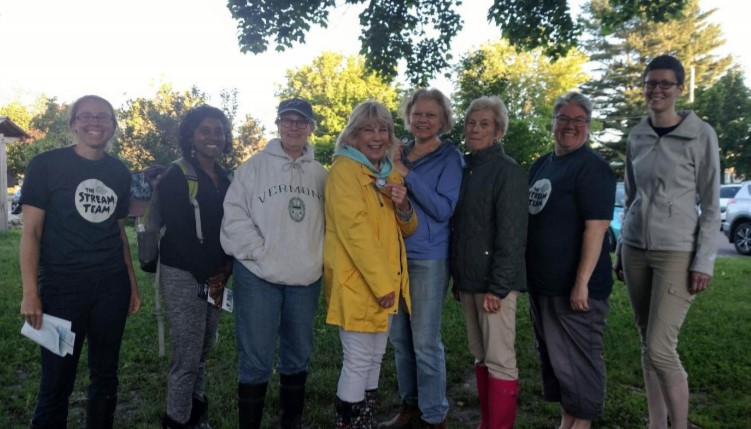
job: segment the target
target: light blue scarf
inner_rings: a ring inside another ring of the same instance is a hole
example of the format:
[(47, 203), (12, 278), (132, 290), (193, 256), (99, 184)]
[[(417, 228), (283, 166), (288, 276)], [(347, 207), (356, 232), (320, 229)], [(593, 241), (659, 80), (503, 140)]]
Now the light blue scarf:
[(380, 162), (380, 171), (378, 171), (368, 159), (358, 150), (350, 146), (346, 145), (343, 148), (336, 151), (334, 156), (345, 156), (367, 167), (376, 177), (376, 184), (385, 184), (387, 178), (391, 172), (393, 167), (392, 163), (389, 157), (387, 157)]

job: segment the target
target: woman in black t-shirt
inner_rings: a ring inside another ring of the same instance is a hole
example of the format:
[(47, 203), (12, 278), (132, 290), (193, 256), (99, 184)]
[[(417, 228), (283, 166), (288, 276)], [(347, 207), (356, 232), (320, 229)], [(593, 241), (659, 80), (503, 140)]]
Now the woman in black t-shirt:
[(49, 151), (36, 156), (27, 167), (20, 202), (23, 206), (24, 222), (20, 251), (23, 292), (20, 313), (33, 328), (41, 329), (45, 314), (71, 321), (71, 329), (75, 334), (74, 353), (62, 357), (46, 349), (41, 349), (42, 372), (37, 404), (31, 424), (31, 428), (66, 427), (68, 411), (68, 399), (74, 387), (77, 365), (84, 339), (88, 338), (88, 364), (90, 371), (86, 417), (86, 427), (112, 428), (117, 398), (119, 350), (127, 315), (137, 312), (141, 304), (124, 227), (129, 201), (130, 173), (123, 163), (106, 153), (105, 149), (117, 127), (114, 109), (109, 102), (98, 96), (86, 95), (71, 105), (68, 124), (74, 140), (73, 146)]
[(529, 216), (526, 257), (528, 290), (535, 340), (541, 364), (544, 401), (561, 403), (561, 429), (589, 428), (592, 421), (603, 417), (606, 376), (603, 355), (603, 337), (608, 309), (608, 298), (612, 289), (608, 240), (605, 235), (612, 217), (615, 195), (615, 176), (608, 164), (586, 144), (589, 136), (592, 105), (587, 97), (573, 91), (556, 99), (553, 118), (554, 151), (537, 159), (529, 172)]

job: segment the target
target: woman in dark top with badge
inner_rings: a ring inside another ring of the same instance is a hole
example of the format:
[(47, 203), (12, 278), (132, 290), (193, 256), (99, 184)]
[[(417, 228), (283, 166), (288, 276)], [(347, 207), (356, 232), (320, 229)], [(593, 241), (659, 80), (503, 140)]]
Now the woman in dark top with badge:
[[(184, 157), (172, 165), (158, 185), (161, 213), (166, 230), (160, 244), (160, 283), (165, 300), (170, 328), (171, 361), (168, 381), (167, 410), (162, 421), (163, 428), (208, 428), (208, 402), (204, 393), (205, 362), (214, 341), (220, 317), (224, 288), (231, 272), (231, 258), (224, 253), (219, 240), (219, 234), (223, 213), (223, 201), (230, 183), (228, 172), (216, 161), (221, 155), (230, 151), (232, 140), (230, 123), (222, 111), (212, 106), (203, 105), (194, 108), (184, 117), (179, 128), (179, 145)], [(187, 161), (196, 172), (198, 190), (195, 196), (199, 208), (198, 215), (190, 200), (188, 182), (182, 168), (177, 163)], [(204, 290), (205, 286), (216, 304), (208, 304)], [(198, 236), (196, 222), (200, 222), (202, 238)]]
[(536, 344), (541, 364), (544, 400), (561, 404), (561, 429), (590, 428), (591, 421), (603, 416), (606, 376), (603, 355), (603, 337), (608, 309), (608, 298), (612, 289), (612, 278), (610, 270), (609, 244), (605, 236), (612, 217), (615, 195), (615, 176), (608, 164), (587, 145), (592, 109), (590, 99), (572, 91), (558, 98), (554, 106), (553, 132), (555, 140), (554, 151), (539, 158), (532, 166), (529, 177), (529, 217), (526, 261), (528, 289)]
[(67, 427), (68, 401), (74, 387), (77, 366), (84, 340), (88, 339), (89, 386), (87, 395), (86, 428), (112, 428), (117, 399), (119, 351), (127, 317), (140, 309), (140, 300), (124, 225), (128, 210), (130, 183), (130, 173), (123, 163), (106, 153), (105, 149), (117, 127), (114, 109), (109, 102), (99, 96), (87, 95), (74, 102), (70, 109), (68, 124), (75, 145), (48, 151), (34, 157), (27, 167), (20, 202), (23, 206), (24, 222), (20, 248), (20, 262), (23, 285), (23, 294), (20, 313), (33, 328), (40, 329), (43, 323), (43, 313), (70, 321), (75, 337), (74, 354), (62, 357), (46, 349), (41, 349), (42, 371), (38, 398), (30, 428), (63, 428)]

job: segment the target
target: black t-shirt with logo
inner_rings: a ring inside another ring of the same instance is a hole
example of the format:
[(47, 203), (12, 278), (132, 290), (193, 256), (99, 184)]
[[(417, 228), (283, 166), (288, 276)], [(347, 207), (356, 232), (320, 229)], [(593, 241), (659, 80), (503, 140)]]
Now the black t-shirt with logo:
[(107, 154), (97, 160), (88, 160), (76, 154), (73, 146), (64, 148), (51, 150), (34, 157), (27, 168), (22, 189), (21, 203), (45, 210), (45, 218), (40, 247), (40, 273), (46, 275), (64, 275), (70, 273), (88, 273), (105, 275), (124, 267), (123, 243), (120, 237), (118, 220), (127, 217), (131, 176), (127, 168), (122, 162)]
[[(616, 181), (614, 173), (606, 162), (586, 145), (573, 152), (562, 156), (556, 156), (552, 153), (542, 156), (532, 166), (529, 177), (529, 211), (528, 236), (526, 259), (528, 287), (530, 293), (551, 296), (567, 296), (573, 287), (581, 254), (585, 220), (611, 220), (613, 213)], [(612, 291), (611, 265), (608, 239), (604, 237), (601, 253), (589, 283), (589, 297), (593, 299), (606, 299)]]

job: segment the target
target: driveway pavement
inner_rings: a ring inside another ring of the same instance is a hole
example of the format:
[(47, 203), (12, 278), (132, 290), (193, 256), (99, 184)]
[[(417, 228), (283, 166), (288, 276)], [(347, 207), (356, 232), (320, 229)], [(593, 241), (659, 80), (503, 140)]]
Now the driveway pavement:
[(725, 234), (718, 230), (717, 240), (718, 250), (717, 256), (746, 257), (737, 253), (733, 244), (729, 242)]

